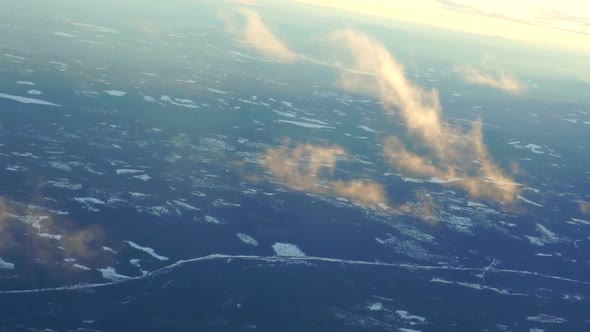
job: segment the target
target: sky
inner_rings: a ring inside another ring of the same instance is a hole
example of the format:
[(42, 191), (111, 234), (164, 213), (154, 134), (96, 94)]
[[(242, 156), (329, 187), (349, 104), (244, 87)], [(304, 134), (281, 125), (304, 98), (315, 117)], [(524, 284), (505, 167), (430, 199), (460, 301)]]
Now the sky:
[(490, 1), (456, 0), (419, 0), (409, 1), (387, 0), (287, 0), (289, 1), (345, 10), (355, 13), (433, 26), (438, 28), (504, 38), (560, 48), (564, 48), (585, 53), (590, 53), (590, 1), (582, 0), (566, 0), (562, 1), (552, 0), (498, 0)]

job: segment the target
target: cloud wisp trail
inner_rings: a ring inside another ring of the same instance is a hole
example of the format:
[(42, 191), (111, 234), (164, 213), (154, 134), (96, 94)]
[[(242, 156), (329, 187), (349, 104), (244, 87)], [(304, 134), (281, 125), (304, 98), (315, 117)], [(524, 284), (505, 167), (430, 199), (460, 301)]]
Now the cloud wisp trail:
[[(386, 113), (399, 118), (406, 128), (411, 145), (394, 135), (383, 139), (383, 152), (385, 160), (393, 167), (402, 171), (424, 176), (436, 178), (436, 181), (467, 190), (472, 197), (493, 199), (502, 202), (513, 201), (520, 190), (518, 185), (500, 169), (491, 156), (483, 140), (481, 125), (476, 123), (466, 132), (443, 121), (441, 114), (442, 110), (437, 90), (425, 90), (406, 78), (403, 66), (389, 53), (385, 46), (362, 33), (350, 29), (333, 33), (332, 39), (340, 45), (348, 50), (354, 61), (352, 68), (364, 74), (348, 71), (342, 71), (340, 79), (340, 86), (348, 91), (369, 93), (380, 99)], [(413, 151), (409, 146), (423, 152), (419, 153)]]

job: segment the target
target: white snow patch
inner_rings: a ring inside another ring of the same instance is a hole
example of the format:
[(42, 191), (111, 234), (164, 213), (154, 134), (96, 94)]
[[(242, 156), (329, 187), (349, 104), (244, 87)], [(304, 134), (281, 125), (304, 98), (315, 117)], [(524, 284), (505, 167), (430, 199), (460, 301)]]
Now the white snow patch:
[(62, 105), (56, 104), (42, 100), (24, 97), (18, 96), (2, 93), (0, 93), (0, 98), (3, 98), (12, 100), (27, 104), (36, 104), (43, 105), (60, 107)]
[(140, 259), (131, 259), (130, 262), (131, 264), (139, 269), (143, 276), (148, 274), (148, 271), (143, 270), (140, 263)]
[(530, 243), (539, 246), (543, 246), (544, 244), (543, 240), (541, 238), (537, 237), (529, 236), (525, 236), (529, 241)]
[(54, 32), (54, 34), (61, 37), (72, 38), (77, 36), (74, 34), (72, 34), (60, 31)]
[(281, 111), (275, 110), (272, 111), (279, 115), (291, 118), (295, 118), (296, 116), (295, 114), (288, 112)]
[(116, 254), (117, 252), (111, 248), (107, 246), (103, 246), (102, 249), (106, 252), (113, 253), (111, 254)]
[(189, 204), (185, 202), (178, 200), (173, 200), (172, 202), (178, 206), (187, 210), (198, 211), (200, 211), (200, 209)]
[(531, 316), (527, 317), (527, 320), (532, 321), (544, 323), (550, 323), (559, 324), (563, 323), (567, 321), (566, 319), (550, 315), (542, 314), (537, 315), (539, 316)]
[(113, 29), (101, 26), (100, 26), (84, 23), (73, 22), (70, 24), (81, 27), (89, 28), (98, 32), (107, 33), (119, 34), (119, 32)]
[(141, 174), (143, 175), (137, 175), (133, 177), (143, 181), (147, 181), (151, 179), (151, 177), (150, 176), (146, 174)]
[(227, 92), (225, 91), (209, 88), (207, 88), (208, 91), (219, 94), (227, 94)]
[(102, 274), (103, 278), (108, 279), (109, 279), (115, 282), (119, 282), (125, 280), (131, 279), (131, 277), (124, 275), (118, 274), (114, 268), (110, 266), (108, 267), (103, 269), (99, 269), (99, 270)]
[(558, 236), (553, 232), (551, 231), (546, 227), (540, 224), (536, 223), (536, 228), (537, 232), (542, 236), (538, 237), (530, 236), (525, 236), (530, 242), (532, 244), (539, 246), (543, 246), (546, 244), (555, 243), (559, 241), (560, 240)]
[(553, 257), (553, 255), (551, 254), (540, 253), (536, 253), (535, 255), (541, 257)]
[(15, 265), (12, 263), (5, 261), (1, 258), (0, 259), (0, 269), (13, 269)]
[(60, 241), (62, 237), (62, 235), (58, 235), (46, 233), (40, 233), (39, 236), (41, 237), (54, 239)]
[(74, 197), (73, 200), (78, 202), (82, 204), (87, 210), (93, 212), (97, 212), (101, 210), (97, 208), (96, 209), (95, 205), (103, 205), (107, 204), (103, 201), (99, 199), (91, 197)]
[(507, 144), (511, 145), (516, 148), (521, 149), (527, 149), (536, 154), (545, 154), (545, 152), (543, 151), (541, 146), (534, 144), (530, 143), (525, 145), (521, 142), (516, 140), (512, 140)]
[(278, 242), (274, 244), (273, 243), (272, 247), (275, 252), (277, 256), (299, 257), (305, 257), (306, 255), (304, 252), (299, 249), (296, 245), (287, 243), (278, 243)]
[(250, 245), (257, 246), (259, 245), (258, 241), (249, 235), (242, 233), (238, 233), (236, 234), (239, 239), (245, 243)]
[[(73, 264), (74, 267), (85, 271), (91, 270), (90, 268), (80, 264), (75, 263), (77, 264)], [(103, 275), (104, 277), (104, 272)]]
[(410, 314), (408, 311), (400, 310), (395, 310), (396, 313), (401, 319), (411, 321), (411, 322), (421, 324), (425, 322), (426, 320), (426, 318), (421, 316), (415, 315)]
[(497, 287), (491, 287), (479, 284), (473, 283), (454, 281), (447, 280), (440, 278), (434, 278), (430, 280), (433, 282), (447, 284), (456, 285), (471, 288), (477, 290), (486, 290), (495, 292), (504, 295), (515, 295), (517, 294), (512, 294), (505, 289), (495, 288)]
[(65, 171), (71, 171), (72, 169), (67, 163), (59, 162), (50, 162), (49, 164), (52, 168)]
[(414, 178), (406, 177), (401, 177), (401, 180), (405, 182), (419, 183), (423, 183), (425, 181), (423, 180)]
[(590, 221), (585, 220), (576, 218), (572, 218), (570, 219), (572, 220), (567, 222), (571, 224), (586, 225), (590, 225)]
[(216, 224), (222, 224), (224, 223), (220, 220), (212, 216), (206, 215), (205, 217), (205, 221), (209, 223)]
[(542, 237), (545, 242), (556, 242), (560, 239), (559, 238), (555, 233), (551, 231), (546, 227), (542, 225), (537, 223), (536, 226), (537, 230), (541, 233)]
[(381, 302), (375, 302), (368, 306), (367, 309), (371, 311), (379, 311), (383, 310), (383, 306)]
[(428, 182), (440, 184), (448, 183), (458, 181), (462, 179), (460, 178), (454, 178), (446, 179), (441, 179), (437, 177), (433, 177), (429, 179)]
[(155, 253), (154, 249), (148, 247), (144, 247), (137, 244), (131, 241), (124, 241), (133, 248), (139, 250), (146, 252), (146, 253), (155, 258), (161, 261), (165, 261), (169, 259), (168, 257), (162, 256)]
[(82, 188), (82, 184), (74, 184), (70, 183), (67, 179), (59, 179), (61, 180), (53, 181), (48, 181), (47, 184), (49, 184), (55, 187), (70, 190), (78, 190)]
[(22, 61), (26, 59), (23, 57), (13, 55), (5, 53), (3, 55), (10, 58), (15, 59)]
[[(264, 62), (276, 62), (276, 61), (260, 58), (255, 57), (244, 54), (237, 51), (231, 51), (227, 53), (244, 58), (251, 59)], [(243, 62), (242, 60), (241, 62)]]
[(368, 132), (374, 133), (377, 132), (372, 129), (364, 125), (360, 126), (357, 127), (361, 129), (362, 129)]
[(170, 103), (171, 104), (176, 106), (195, 109), (199, 108), (199, 106), (195, 105), (194, 101), (187, 99), (174, 98), (174, 99), (169, 96), (163, 94), (160, 98), (161, 101)]
[(327, 126), (318, 124), (302, 122), (298, 121), (294, 121), (278, 119), (279, 122), (291, 124), (307, 128), (316, 128), (320, 129), (323, 128), (332, 129), (336, 129), (333, 127)]
[(317, 123), (323, 125), (327, 125), (328, 123), (323, 121), (312, 118), (305, 117), (301, 117), (301, 119), (307, 121)]
[(78, 202), (86, 204), (91, 204), (104, 205), (105, 203), (105, 202), (99, 199), (90, 197), (74, 197), (73, 199)]
[(471, 235), (474, 225), (471, 219), (467, 217), (458, 216), (454, 215), (450, 215), (442, 219), (445, 224), (450, 228), (455, 231)]
[(543, 207), (544, 206), (540, 204), (529, 200), (520, 195), (517, 195), (517, 198), (521, 200), (526, 203), (539, 207)]
[(105, 90), (103, 92), (112, 96), (119, 97), (121, 97), (127, 94), (127, 92), (115, 90)]
[(120, 175), (123, 174), (130, 174), (143, 173), (144, 171), (145, 170), (127, 169), (117, 169), (116, 172), (116, 174)]
[(527, 149), (528, 149), (532, 152), (538, 154), (543, 154), (545, 153), (541, 150), (541, 146), (534, 144), (528, 144), (523, 147)]
[(62, 67), (65, 67), (61, 69), (68, 69), (66, 68), (70, 65), (61, 62), (55, 61), (50, 61), (49, 63)]

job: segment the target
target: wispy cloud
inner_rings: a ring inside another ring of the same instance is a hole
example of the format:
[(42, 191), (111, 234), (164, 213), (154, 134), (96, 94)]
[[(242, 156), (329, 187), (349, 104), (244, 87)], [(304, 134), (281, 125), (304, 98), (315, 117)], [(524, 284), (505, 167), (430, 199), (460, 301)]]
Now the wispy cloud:
[[(105, 241), (104, 231), (98, 226), (79, 227), (66, 218), (54, 218), (51, 214), (38, 209), (31, 209), (31, 205), (14, 202), (0, 197), (0, 254), (4, 254), (25, 248), (27, 257), (36, 258), (45, 263), (44, 267), (52, 271), (63, 265), (54, 263), (61, 263), (67, 258), (75, 258), (81, 263), (92, 265), (111, 262), (112, 258), (104, 253), (102, 246)], [(66, 269), (61, 272), (79, 272), (79, 269)], [(21, 234), (30, 234), (24, 239)]]
[(291, 149), (287, 144), (276, 148), (268, 149), (263, 158), (264, 165), (270, 170), (275, 178), (280, 181), (288, 184), (296, 189), (319, 193), (324, 193), (329, 190), (329, 186), (324, 179), (326, 175), (328, 176), (332, 175), (338, 158), (342, 158), (346, 154), (344, 150), (338, 146), (328, 147), (321, 147), (308, 144), (300, 144)]
[(577, 202), (579, 207), (580, 213), (581, 215), (585, 215), (590, 214), (590, 202), (585, 201), (581, 199), (580, 198)]
[(243, 39), (252, 47), (262, 55), (280, 60), (289, 63), (296, 61), (296, 54), (285, 45), (270, 29), (263, 21), (259, 14), (251, 9), (241, 8), (234, 11), (244, 19), (243, 24), (238, 24), (234, 19), (226, 19), (226, 28), (231, 32)]
[(262, 159), (262, 163), (272, 174), (275, 179), (297, 190), (327, 195), (347, 198), (359, 203), (373, 205), (388, 202), (383, 187), (377, 182), (357, 180), (345, 181), (334, 179), (333, 174), (338, 161), (345, 161), (346, 157), (345, 150), (337, 146), (326, 147), (307, 144), (299, 144), (292, 148), (286, 145), (275, 148), (268, 149)]
[(386, 203), (387, 200), (384, 191), (383, 186), (375, 182), (368, 182), (357, 180), (353, 180), (351, 181), (335, 181), (331, 182), (331, 188), (336, 196), (346, 197), (365, 204), (373, 204)]
[[(308, 144), (298, 144), (292, 147), (287, 143), (278, 147), (267, 149), (261, 159), (262, 165), (269, 170), (273, 178), (277, 181), (288, 186), (292, 189), (327, 196), (345, 198), (360, 206), (369, 207), (389, 213), (411, 214), (431, 223), (436, 223), (439, 219), (441, 207), (430, 195), (420, 191), (415, 192), (414, 199), (410, 202), (401, 203), (392, 202), (387, 195), (384, 186), (376, 181), (362, 179), (341, 180), (335, 178), (334, 172), (338, 163), (344, 164), (348, 159), (346, 151), (338, 146), (316, 146)], [(256, 177), (250, 181), (260, 181), (259, 177)]]
[(512, 75), (504, 72), (500, 72), (495, 74), (485, 73), (471, 66), (461, 66), (455, 68), (462, 76), (462, 78), (465, 82), (475, 84), (487, 86), (501, 90), (513, 94), (519, 94), (523, 92), (527, 89), (527, 85), (522, 82)]
[(386, 160), (394, 167), (406, 172), (438, 178), (434, 180), (448, 185), (462, 187), (475, 197), (483, 197), (503, 201), (512, 201), (519, 191), (518, 185), (495, 164), (484, 143), (480, 124), (475, 124), (467, 133), (446, 123), (441, 118), (441, 109), (437, 90), (424, 90), (406, 78), (403, 66), (397, 62), (383, 45), (363, 34), (352, 30), (345, 30), (332, 35), (335, 40), (348, 48), (353, 57), (355, 70), (370, 73), (362, 75), (347, 71), (343, 72), (340, 81), (343, 88), (358, 92), (358, 88), (370, 92), (380, 98), (387, 112), (400, 117), (407, 129), (407, 135), (413, 146), (424, 152), (419, 154), (412, 151), (399, 137), (391, 136), (384, 139), (383, 152)]

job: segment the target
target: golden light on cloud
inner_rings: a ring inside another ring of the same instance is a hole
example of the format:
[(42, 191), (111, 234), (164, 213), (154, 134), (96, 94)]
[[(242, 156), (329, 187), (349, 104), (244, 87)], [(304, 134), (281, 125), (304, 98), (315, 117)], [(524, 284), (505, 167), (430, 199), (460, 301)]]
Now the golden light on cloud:
[(290, 63), (296, 61), (296, 54), (285, 45), (270, 29), (263, 21), (258, 13), (252, 9), (240, 8), (235, 11), (245, 19), (245, 26), (238, 26), (233, 19), (226, 19), (226, 29), (242, 38), (253, 48), (262, 55), (285, 62)]
[(286, 145), (280, 147), (268, 149), (262, 159), (262, 163), (272, 174), (275, 179), (288, 185), (297, 190), (350, 199), (361, 204), (374, 205), (388, 202), (383, 186), (375, 182), (358, 180), (345, 181), (332, 179), (337, 162), (346, 158), (346, 151), (339, 146), (326, 147), (307, 144), (300, 144), (292, 148)]
[(323, 193), (328, 191), (328, 186), (321, 181), (323, 174), (331, 175), (334, 170), (337, 158), (344, 156), (346, 152), (341, 148), (336, 146), (332, 147), (320, 147), (307, 144), (301, 144), (292, 149), (287, 145), (267, 150), (263, 158), (264, 165), (270, 170), (275, 178), (280, 181), (288, 184), (296, 189), (319, 193)]
[(442, 207), (435, 201), (431, 195), (423, 191), (417, 191), (415, 194), (415, 201), (413, 202), (404, 204), (398, 207), (396, 210), (403, 213), (409, 213), (414, 215), (431, 224), (435, 224), (439, 222)]
[[(354, 59), (353, 69), (371, 74), (361, 75), (347, 71), (343, 72), (340, 81), (343, 88), (357, 93), (357, 87), (370, 91), (380, 99), (386, 111), (400, 117), (407, 129), (407, 134), (413, 145), (419, 148), (424, 153), (420, 154), (411, 151), (401, 139), (395, 136), (386, 137), (383, 142), (384, 159), (394, 167), (406, 172), (435, 178), (433, 181), (463, 188), (468, 191), (471, 196), (492, 199), (500, 201), (513, 201), (519, 191), (518, 185), (495, 164), (484, 143), (480, 124), (474, 124), (470, 131), (465, 132), (442, 121), (440, 104), (436, 90), (426, 91), (406, 78), (403, 66), (397, 62), (383, 45), (363, 34), (352, 30), (346, 30), (333, 35), (334, 39), (348, 48)], [(371, 85), (367, 85), (367, 80), (373, 81)]]
[(374, 205), (387, 202), (386, 201), (384, 190), (380, 184), (373, 182), (366, 182), (358, 180), (351, 181), (335, 181), (331, 182), (331, 188), (336, 196), (344, 197), (361, 202), (361, 203)]
[(515, 77), (505, 72), (500, 72), (496, 74), (484, 73), (471, 66), (460, 66), (455, 69), (461, 74), (463, 80), (468, 83), (492, 87), (512, 94), (521, 94), (527, 89), (527, 85), (522, 82)]
[(590, 214), (590, 202), (589, 202), (579, 199), (577, 202), (579, 207), (580, 213), (581, 215), (585, 215)]
[[(103, 262), (111, 260), (111, 256), (105, 255), (102, 245), (105, 239), (104, 232), (100, 226), (92, 225), (85, 227), (77, 227), (70, 221), (66, 219), (56, 219), (49, 214), (30, 208), (25, 204), (18, 204), (0, 197), (0, 255), (24, 247), (28, 248), (26, 254), (30, 257), (38, 258), (41, 262), (48, 263), (44, 266), (51, 269), (59, 267), (55, 262), (62, 262), (66, 258), (74, 258), (81, 262)], [(80, 272), (80, 269), (69, 269), (73, 272)], [(30, 234), (23, 238), (21, 234)]]

